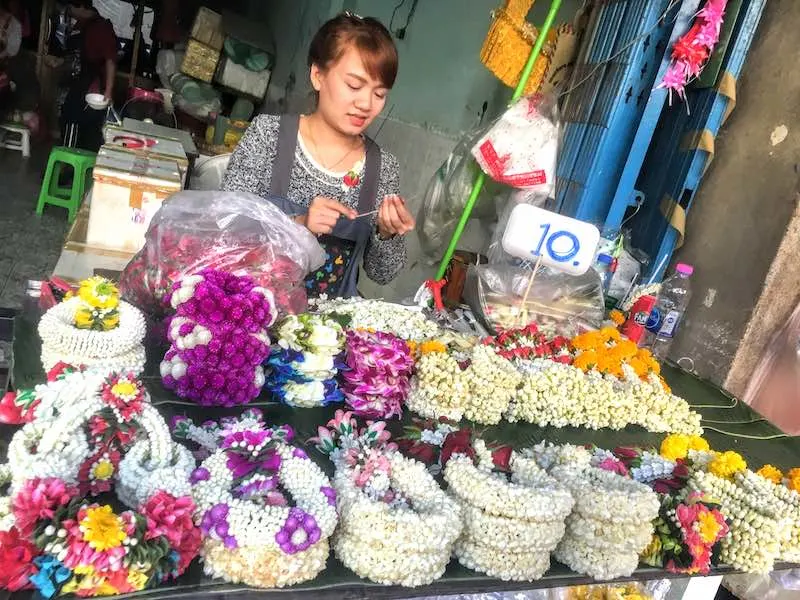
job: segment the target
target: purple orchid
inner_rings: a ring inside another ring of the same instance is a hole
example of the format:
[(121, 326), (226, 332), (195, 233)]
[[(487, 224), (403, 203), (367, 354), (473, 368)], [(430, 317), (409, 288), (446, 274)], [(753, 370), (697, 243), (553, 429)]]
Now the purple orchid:
[(276, 534), (275, 539), (284, 553), (289, 554), (293, 554), (304, 551), (319, 541), (321, 534), (320, 530), (313, 515), (307, 513), (299, 508), (295, 507), (290, 509), (288, 516), (283, 526)]

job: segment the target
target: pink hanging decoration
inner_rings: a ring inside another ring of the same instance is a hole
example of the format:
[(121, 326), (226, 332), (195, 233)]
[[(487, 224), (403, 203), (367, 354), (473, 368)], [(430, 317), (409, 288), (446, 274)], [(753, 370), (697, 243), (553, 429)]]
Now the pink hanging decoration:
[(673, 91), (680, 99), (685, 100), (685, 88), (688, 83), (699, 76), (718, 42), (725, 9), (728, 0), (708, 0), (697, 14), (694, 23), (688, 32), (681, 37), (673, 46), (671, 57), (672, 61), (657, 89), (668, 89), (671, 104)]

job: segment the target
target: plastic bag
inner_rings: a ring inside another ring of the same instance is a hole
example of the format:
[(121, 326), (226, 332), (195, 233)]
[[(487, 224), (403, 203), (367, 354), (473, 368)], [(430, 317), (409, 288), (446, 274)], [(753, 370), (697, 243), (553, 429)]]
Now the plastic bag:
[(211, 191), (187, 191), (172, 195), (154, 216), (147, 232), (145, 245), (127, 265), (120, 278), (120, 288), (124, 298), (144, 310), (157, 316), (165, 315), (168, 307), (162, 300), (175, 281), (207, 267), (223, 270), (238, 275), (250, 275), (261, 286), (272, 290), (280, 312), (299, 313), (307, 308), (307, 299), (303, 281), (307, 274), (323, 265), (325, 255), (316, 238), (306, 229), (295, 223), (271, 202), (250, 193)]
[(506, 265), (482, 265), (470, 267), (465, 288), (465, 298), (476, 316), (484, 325), (495, 333), (501, 330), (524, 326), (535, 321), (545, 334), (571, 337), (589, 329), (598, 329), (604, 320), (604, 299), (601, 280), (597, 272), (591, 269), (581, 276), (565, 274), (542, 266), (537, 273), (524, 305), (522, 303), (533, 271), (529, 268)]
[(640, 600), (644, 599), (651, 600), (666, 600), (671, 588), (671, 582), (665, 579), (643, 582), (613, 583), (576, 586), (552, 589), (550, 600), (624, 600), (633, 599)]
[(502, 116), (478, 139), (472, 150), (472, 154), (484, 172), (498, 182), (515, 188), (533, 191), (544, 197), (551, 196), (554, 190), (559, 131), (556, 98), (552, 95), (535, 94), (521, 99), (504, 112)]
[[(477, 134), (473, 133), (466, 136), (458, 143), (447, 159), (433, 175), (426, 190), (417, 218), (417, 229), (423, 253), (436, 259), (440, 258), (461, 216), (479, 170), (470, 153), (470, 149)], [(472, 218), (495, 219), (495, 211), (491, 188), (483, 190), (479, 197), (472, 214)]]

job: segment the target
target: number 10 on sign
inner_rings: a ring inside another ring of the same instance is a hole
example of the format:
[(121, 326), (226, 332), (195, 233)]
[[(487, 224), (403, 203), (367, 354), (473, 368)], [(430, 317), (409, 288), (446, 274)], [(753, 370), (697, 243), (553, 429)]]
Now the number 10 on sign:
[(514, 208), (510, 216), (502, 241), (503, 250), (520, 259), (537, 261), (557, 270), (575, 275), (580, 275), (586, 272), (592, 265), (600, 238), (599, 230), (594, 225), (526, 204), (520, 204)]

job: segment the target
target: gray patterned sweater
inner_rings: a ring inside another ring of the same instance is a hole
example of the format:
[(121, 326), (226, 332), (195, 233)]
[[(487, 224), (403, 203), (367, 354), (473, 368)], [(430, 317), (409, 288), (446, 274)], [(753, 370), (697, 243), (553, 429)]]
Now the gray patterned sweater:
[[(222, 183), (222, 191), (245, 191), (264, 197), (269, 195), (273, 163), (276, 155), (280, 117), (275, 115), (260, 115), (253, 120), (232, 155)], [(342, 173), (333, 173), (324, 169), (314, 161), (298, 135), (288, 194), (290, 200), (307, 207), (316, 196), (330, 197), (356, 210), (362, 182), (346, 191), (342, 184)], [(363, 262), (364, 271), (369, 278), (382, 286), (393, 280), (406, 263), (406, 244), (403, 236), (396, 236), (387, 240), (379, 239), (376, 228), (367, 245)], [(379, 207), (385, 196), (399, 193), (399, 166), (397, 160), (392, 154), (381, 150), (381, 168), (375, 210)]]

